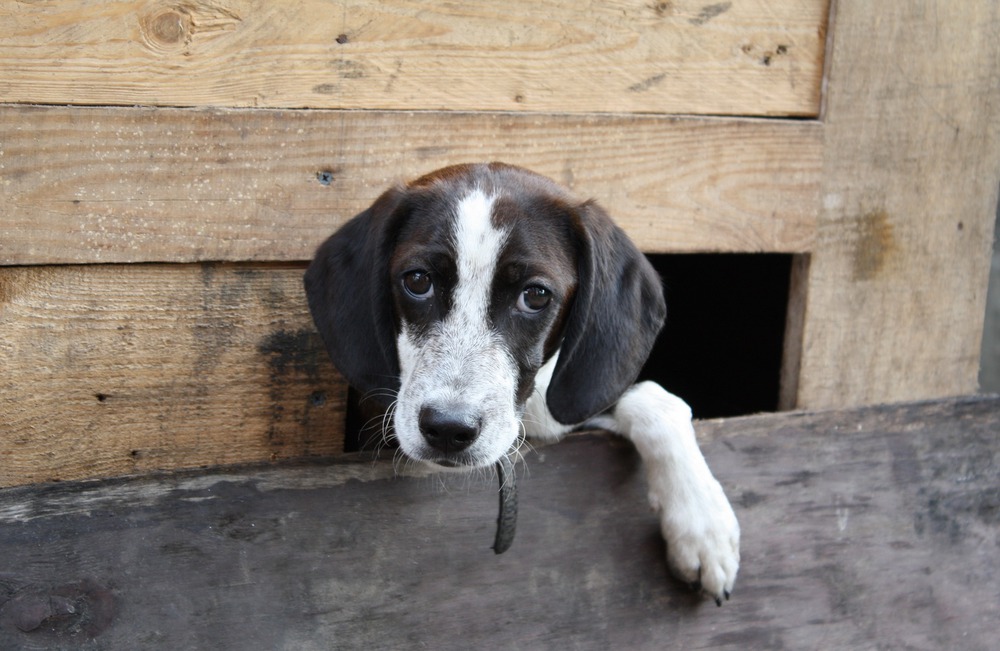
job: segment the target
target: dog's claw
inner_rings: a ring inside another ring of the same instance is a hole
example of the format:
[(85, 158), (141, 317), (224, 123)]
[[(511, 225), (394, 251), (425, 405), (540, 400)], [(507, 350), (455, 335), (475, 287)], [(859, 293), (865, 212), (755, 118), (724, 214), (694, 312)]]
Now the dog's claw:
[(505, 455), (496, 464), (496, 468), (500, 485), (499, 490), (499, 511), (497, 519), (497, 526), (493, 548), (495, 554), (500, 554), (506, 551), (512, 544), (516, 530), (517, 500), (516, 486), (513, 469), (513, 462)]

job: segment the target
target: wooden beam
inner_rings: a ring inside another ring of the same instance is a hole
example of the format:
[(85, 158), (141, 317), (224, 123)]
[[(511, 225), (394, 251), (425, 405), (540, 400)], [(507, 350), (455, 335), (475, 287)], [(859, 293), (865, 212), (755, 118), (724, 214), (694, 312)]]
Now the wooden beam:
[(497, 506), (494, 482), (452, 473), (417, 476), (414, 466), (364, 462), (235, 469), (116, 481), (34, 486), (0, 492), (0, 556), (5, 560), (0, 593), (0, 648), (11, 649), (63, 648), (247, 649), (379, 648), (588, 650), (745, 649), (995, 649), (997, 640), (1000, 526), (999, 399), (981, 399), (810, 414), (769, 415), (698, 424), (706, 457), (730, 496), (742, 526), (742, 566), (731, 601), (718, 608), (669, 576), (655, 514), (648, 508), (642, 470), (632, 446), (618, 438), (585, 434), (527, 455), (526, 468), (519, 467), (520, 510), (513, 548), (498, 557), (490, 550)]
[(498, 159), (532, 168), (600, 201), (646, 251), (807, 251), (813, 244), (820, 178), (822, 129), (810, 121), (745, 120), (638, 116), (592, 116), (438, 113), (0, 107), (0, 175), (0, 265), (217, 260), (306, 260), (334, 229), (370, 204), (388, 185), (452, 163)]
[(311, 108), (682, 113), (686, 114), (815, 116), (818, 110), (828, 0), (750, 0), (709, 4), (701, 0), (590, 3), (584, 12), (573, 0), (496, 0), (462, 3), (303, 0), (292, 5), (256, 0), (194, 0), (183, 2), (132, 0), (60, 0), (42, 3), (0, 3), (0, 101), (51, 104), (274, 107)]
[(1000, 5), (990, 0), (957, 3), (945, 0), (881, 3), (845, 0), (836, 3), (824, 127), (822, 211), (816, 246), (810, 262), (803, 305), (801, 359), (794, 397), (786, 402), (801, 407), (849, 405), (952, 395), (975, 392), (1000, 168)]
[(105, 477), (157, 470), (338, 453), (342, 449), (346, 387), (329, 362), (306, 310), (299, 267), (227, 265), (176, 265), (102, 266), (0, 268), (0, 409), (4, 419), (0, 434), (0, 487), (42, 481)]

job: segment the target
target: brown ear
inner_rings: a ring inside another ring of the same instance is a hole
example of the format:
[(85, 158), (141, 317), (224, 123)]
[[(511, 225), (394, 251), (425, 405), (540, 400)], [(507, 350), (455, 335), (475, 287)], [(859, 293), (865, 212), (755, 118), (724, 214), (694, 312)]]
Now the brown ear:
[(625, 234), (596, 203), (588, 202), (579, 207), (576, 227), (578, 238), (578, 288), (565, 327), (559, 355), (546, 396), (547, 406), (554, 418), (564, 424), (578, 424), (608, 409), (635, 381), (650, 352), (667, 314), (661, 281), (648, 261)]
[(395, 345), (394, 322), (388, 278), (388, 263), (394, 243), (394, 235), (400, 216), (405, 210), (406, 190), (393, 188), (381, 195), (370, 208), (351, 219), (320, 246), (304, 277), (304, 283), (310, 311), (333, 363), (352, 386), (364, 393), (380, 389), (398, 390), (399, 366)]

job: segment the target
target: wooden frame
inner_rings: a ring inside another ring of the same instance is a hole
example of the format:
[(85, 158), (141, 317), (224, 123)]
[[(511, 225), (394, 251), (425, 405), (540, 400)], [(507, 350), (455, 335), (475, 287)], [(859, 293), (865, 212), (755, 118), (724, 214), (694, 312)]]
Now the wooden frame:
[(330, 16), (327, 3), (304, 2), (290, 15), (279, 4), (238, 0), (172, 2), (62, 0), (42, 5), (11, 3), (0, 6), (0, 281), (0, 485), (336, 452), (344, 384), (324, 361), (294, 279), (318, 241), (396, 180), (469, 159), (500, 159), (529, 166), (601, 200), (647, 251), (767, 251), (797, 253), (786, 343), (782, 402), (785, 407), (832, 407), (960, 394), (975, 391), (1000, 156), (1000, 8), (990, 0), (867, 3), (853, 0), (622, 3), (584, 13), (567, 1), (484, 3), (466, 11), (422, 2), (345, 2), (339, 16)]

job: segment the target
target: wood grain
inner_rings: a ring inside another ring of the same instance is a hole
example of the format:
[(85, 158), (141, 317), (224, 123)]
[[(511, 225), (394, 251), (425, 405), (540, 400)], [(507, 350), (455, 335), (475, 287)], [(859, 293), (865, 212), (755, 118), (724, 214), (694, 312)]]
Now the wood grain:
[(526, 166), (566, 184), (583, 198), (596, 197), (646, 251), (807, 251), (813, 243), (820, 180), (822, 129), (814, 122), (651, 117), (433, 113), (0, 107), (0, 265), (27, 264), (229, 260), (306, 260), (334, 229), (370, 204), (388, 185), (454, 163), (495, 159)]
[(569, 0), (494, 0), (472, 3), (442, 3), (407, 0), (342, 2), (312, 0), (284, 4), (257, 0), (59, 0), (45, 3), (7, 2), (0, 4), (0, 101), (49, 104), (271, 107), (430, 110), (475, 110), (815, 116), (818, 110), (828, 0), (750, 0), (714, 3), (692, 0), (591, 3), (584, 8)]
[[(668, 576), (656, 518), (647, 506), (640, 462), (630, 445), (618, 438), (585, 434), (529, 454), (521, 470), (518, 533), (511, 550), (498, 557), (490, 551), (496, 510), (495, 482), (452, 474), (415, 476), (387, 460), (320, 465), (288, 465), (181, 474), (122, 481), (42, 485), (0, 492), (0, 553), (7, 567), (0, 579), (0, 645), (5, 649), (73, 648), (266, 649), (362, 648), (394, 649), (718, 649), (893, 649), (990, 651), (996, 647), (996, 623), (1000, 613), (1000, 567), (996, 562), (1000, 500), (1000, 401), (995, 397), (858, 410), (759, 416), (697, 424), (705, 455), (733, 503), (742, 527), (742, 566), (732, 600), (717, 608)], [(75, 613), (56, 615), (59, 598), (78, 605)], [(51, 614), (32, 631), (15, 625)]]
[(960, 3), (930, 0), (898, 3), (837, 2), (824, 122), (823, 203), (819, 231), (805, 284), (802, 354), (794, 404), (801, 407), (838, 406), (954, 395), (976, 391), (992, 237), (1000, 175), (1000, 4), (988, 1)]
[(35, 267), (31, 268), (0, 268), (0, 333), (0, 486), (42, 481), (103, 477), (157, 470), (336, 453), (341, 452), (346, 391), (312, 327), (301, 286), (301, 267), (218, 265)]

